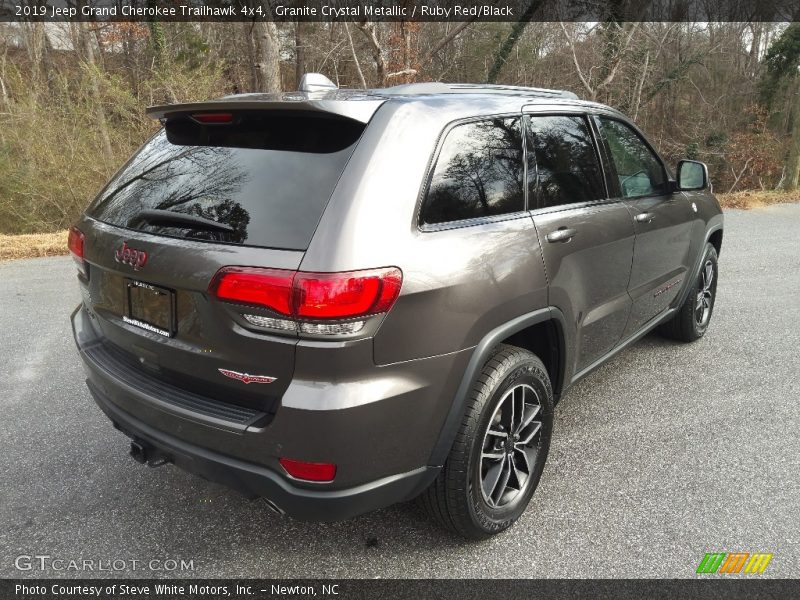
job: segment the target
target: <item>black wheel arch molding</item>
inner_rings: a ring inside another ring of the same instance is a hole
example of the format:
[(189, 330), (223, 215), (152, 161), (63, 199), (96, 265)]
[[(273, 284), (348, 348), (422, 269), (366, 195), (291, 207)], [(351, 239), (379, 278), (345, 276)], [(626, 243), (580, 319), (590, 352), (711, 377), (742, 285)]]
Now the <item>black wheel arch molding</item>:
[(562, 311), (555, 307), (549, 306), (519, 316), (490, 330), (474, 348), (439, 436), (427, 465), (436, 466), (443, 465), (453, 443), (464, 412), (467, 397), (483, 366), (490, 357), (497, 346), (515, 334), (535, 325), (551, 322), (555, 325), (558, 342), (557, 362), (552, 383), (555, 397), (560, 395), (568, 385), (567, 365), (571, 364), (573, 348), (568, 342), (570, 338), (565, 335), (566, 321)]

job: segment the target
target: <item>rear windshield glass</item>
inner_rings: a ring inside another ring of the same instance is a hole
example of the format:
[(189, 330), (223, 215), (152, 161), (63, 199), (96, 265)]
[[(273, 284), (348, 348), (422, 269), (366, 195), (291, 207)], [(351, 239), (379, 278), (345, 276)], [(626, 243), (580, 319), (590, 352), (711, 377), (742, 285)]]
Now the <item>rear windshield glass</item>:
[(325, 207), (364, 128), (363, 124), (347, 119), (273, 113), (258, 115), (232, 115), (233, 123), (202, 125), (187, 117), (170, 120), (108, 184), (88, 211), (89, 216), (114, 225), (169, 236), (227, 243), (296, 250), (306, 249)]

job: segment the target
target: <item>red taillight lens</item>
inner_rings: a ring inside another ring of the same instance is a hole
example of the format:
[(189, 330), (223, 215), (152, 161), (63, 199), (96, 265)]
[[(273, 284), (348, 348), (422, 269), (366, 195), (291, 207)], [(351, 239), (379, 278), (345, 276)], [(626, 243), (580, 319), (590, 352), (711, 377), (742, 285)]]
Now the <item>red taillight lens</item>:
[(228, 124), (233, 122), (233, 114), (225, 112), (213, 112), (209, 113), (195, 113), (190, 116), (196, 121), (203, 124)]
[(333, 481), (337, 468), (335, 464), (327, 463), (317, 463), (301, 461), (285, 458), (281, 458), (280, 463), (287, 473), (294, 478), (308, 481), (323, 482), (328, 482)]
[(210, 286), (210, 292), (220, 299), (254, 305), (264, 306), (284, 315), (292, 316), (292, 283), (295, 275), (294, 271), (240, 267), (226, 267), (217, 273)]
[(362, 271), (331, 273), (314, 273), (243, 267), (226, 267), (217, 272), (208, 290), (219, 299), (266, 307), (283, 315), (308, 320), (349, 319), (388, 311), (397, 299), (402, 285), (402, 272), (394, 267)]
[(86, 277), (87, 272), (86, 265), (84, 258), (85, 238), (84, 233), (74, 226), (69, 229), (68, 240), (68, 248), (73, 257), (80, 272)]
[(299, 272), (294, 283), (297, 316), (313, 319), (349, 318), (388, 311), (398, 296), (402, 281), (402, 275), (399, 269), (391, 268), (366, 271), (316, 274)]
[(85, 236), (80, 230), (73, 226), (69, 229), (68, 244), (68, 248), (74, 257), (82, 261), (84, 257), (84, 252)]

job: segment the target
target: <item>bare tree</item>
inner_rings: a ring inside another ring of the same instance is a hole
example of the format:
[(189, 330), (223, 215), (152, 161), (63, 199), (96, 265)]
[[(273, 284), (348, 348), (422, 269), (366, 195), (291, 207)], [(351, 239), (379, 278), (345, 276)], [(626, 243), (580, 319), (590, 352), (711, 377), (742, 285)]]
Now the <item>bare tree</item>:
[[(582, 68), (577, 55), (575, 36), (568, 33), (563, 22), (558, 22), (571, 51), (573, 63), (580, 81), (588, 93), (591, 100), (596, 100), (601, 92), (606, 91), (613, 82), (622, 63), (634, 33), (640, 26), (639, 22), (622, 25), (615, 23), (608, 24), (613, 28), (620, 28), (613, 35), (609, 35), (603, 49), (604, 60), (599, 78), (593, 77), (593, 69), (589, 69), (588, 73)], [(624, 40), (620, 45), (617, 41), (617, 34)]]
[[(280, 54), (279, 39), (276, 24), (272, 21), (258, 16), (249, 23), (249, 35), (251, 54), (252, 82), (254, 91), (268, 93), (277, 93), (282, 91), (280, 67)], [(268, 2), (259, 2), (259, 8), (271, 16), (271, 9)]]
[(386, 65), (386, 60), (381, 42), (379, 41), (375, 22), (364, 21), (357, 23), (358, 27), (366, 37), (370, 47), (376, 71), (376, 77), (378, 86), (382, 87), (386, 85), (387, 78)]
[(103, 104), (100, 86), (100, 75), (95, 58), (94, 39), (91, 29), (91, 24), (86, 22), (79, 22), (75, 24), (85, 67), (88, 75), (91, 95), (94, 100), (94, 107), (95, 117), (105, 159), (107, 163), (111, 164), (113, 160), (113, 151), (111, 143), (105, 108)]

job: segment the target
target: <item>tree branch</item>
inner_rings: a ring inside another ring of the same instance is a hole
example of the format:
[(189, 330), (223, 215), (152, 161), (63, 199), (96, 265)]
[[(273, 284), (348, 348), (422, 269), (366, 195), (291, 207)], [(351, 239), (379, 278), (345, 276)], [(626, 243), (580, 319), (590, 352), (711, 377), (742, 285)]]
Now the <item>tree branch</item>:
[(345, 29), (349, 43), (356, 69), (363, 89), (367, 89), (367, 84), (357, 56), (351, 34), (349, 28), (349, 23), (345, 20), (344, 25)]
[(474, 16), (471, 20), (461, 23), (452, 30), (445, 36), (427, 53), (423, 57), (420, 62), (420, 67), (424, 67), (427, 63), (431, 61), (438, 52), (450, 43), (463, 31), (478, 18)]
[(584, 76), (577, 57), (573, 40), (567, 32), (562, 21), (558, 21), (572, 54), (573, 63), (576, 69), (577, 75), (592, 99), (596, 98), (596, 93)]

